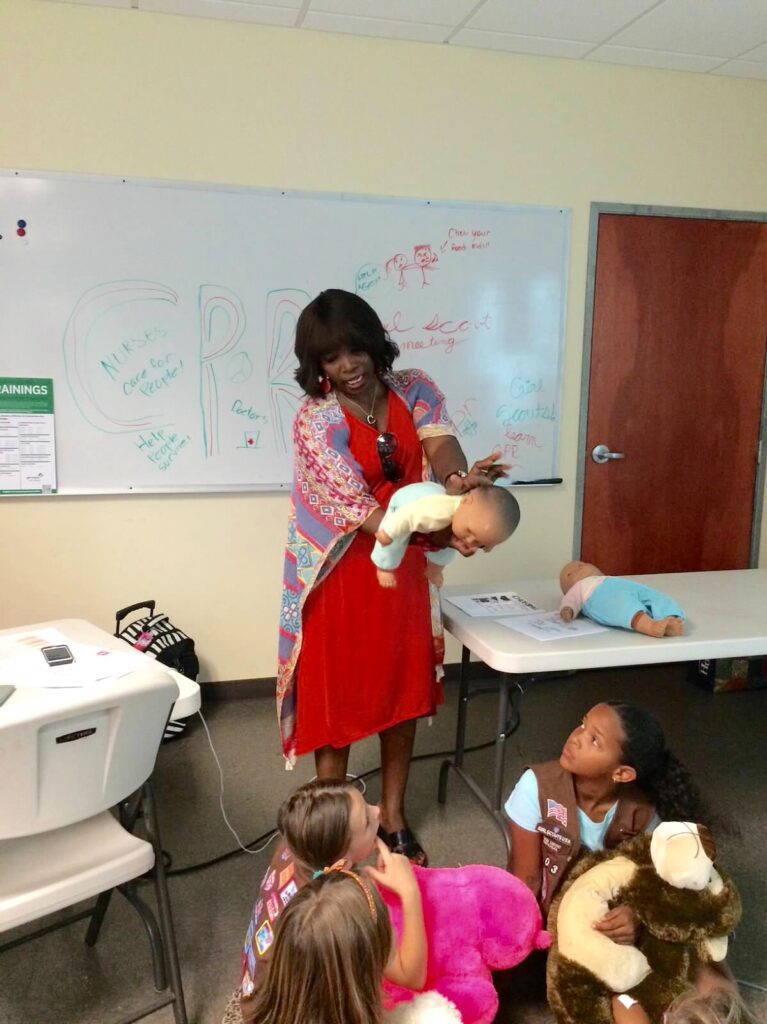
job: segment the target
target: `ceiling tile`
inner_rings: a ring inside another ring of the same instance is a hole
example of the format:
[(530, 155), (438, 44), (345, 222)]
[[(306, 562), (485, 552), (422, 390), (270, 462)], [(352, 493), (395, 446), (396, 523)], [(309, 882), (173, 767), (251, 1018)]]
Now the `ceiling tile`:
[(567, 58), (580, 58), (592, 48), (592, 44), (568, 40), (544, 38), (506, 33), (463, 29), (450, 40), (451, 44), (499, 50), (516, 53)]
[(291, 7), (266, 5), (235, 0), (138, 0), (141, 11), (191, 16), (233, 21), (285, 26), (295, 26), (299, 5), (294, 3)]
[(302, 5), (301, 0), (268, 0), (268, 3), (263, 0), (228, 0), (228, 2), (236, 2), (242, 4), (259, 7), (283, 7), (298, 10)]
[(767, 80), (767, 62), (756, 62), (740, 60), (733, 60), (727, 62), (711, 72), (711, 74), (746, 78)]
[(640, 48), (725, 57), (737, 56), (767, 40), (767, 4), (762, 0), (667, 0), (646, 14), (611, 39), (611, 43)]
[(767, 43), (764, 43), (751, 50), (738, 55), (738, 59), (744, 61), (767, 61)]
[(596, 43), (604, 40), (653, 6), (658, 0), (614, 0), (598, 3), (591, 0), (515, 0), (487, 0), (465, 28), (492, 31), (497, 31), (522, 35)]
[(130, 9), (131, 5), (131, 0), (48, 0), (48, 2), (53, 2), (75, 4), (94, 6), (101, 6), (117, 8)]
[(398, 22), (375, 18), (366, 18), (317, 12), (310, 10), (302, 23), (303, 28), (347, 34), (351, 34), (440, 43), (444, 41), (451, 31), (452, 26), (420, 24), (412, 22)]
[(477, 0), (384, 0), (312, 0), (309, 13), (328, 13), (366, 17), (393, 22), (410, 21), (426, 25), (430, 24), (455, 26), (461, 23), (477, 4)]
[(607, 44), (598, 48), (588, 55), (588, 60), (602, 62), (692, 72), (707, 72), (721, 64), (721, 58), (675, 53), (657, 50), (647, 50)]

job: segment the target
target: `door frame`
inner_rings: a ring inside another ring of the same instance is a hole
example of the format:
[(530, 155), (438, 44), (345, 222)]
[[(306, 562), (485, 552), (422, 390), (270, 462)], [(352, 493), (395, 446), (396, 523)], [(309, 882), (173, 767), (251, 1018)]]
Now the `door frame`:
[[(602, 214), (609, 214), (758, 222), (767, 223), (767, 213), (634, 204), (624, 204), (591, 202), (590, 206), (581, 381), (573, 545), (573, 558), (581, 559), (584, 504), (585, 475), (589, 454), (586, 450), (596, 273), (599, 219)], [(756, 568), (758, 563), (765, 488), (765, 460), (763, 456), (767, 448), (767, 360), (766, 356), (762, 385), (762, 399), (757, 463), (753, 497), (749, 568)]]

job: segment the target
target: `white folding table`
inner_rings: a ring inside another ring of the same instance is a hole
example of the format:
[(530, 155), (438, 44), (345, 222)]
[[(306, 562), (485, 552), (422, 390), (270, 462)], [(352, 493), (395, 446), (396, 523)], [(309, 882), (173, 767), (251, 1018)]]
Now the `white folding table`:
[[(562, 595), (555, 580), (525, 580), (484, 588), (468, 585), (445, 588), (442, 593), (442, 610), (445, 629), (463, 644), (461, 663), (455, 754), (441, 765), (438, 794), (440, 804), (446, 801), (448, 773), (452, 768), (500, 827), (508, 848), (511, 840), (501, 811), (505, 741), (520, 724), (511, 693), (521, 694), (525, 682), (544, 673), (734, 657), (761, 656), (767, 654), (767, 570), (746, 570), (661, 574), (630, 577), (676, 598), (687, 616), (685, 636), (653, 638), (620, 628), (592, 635), (542, 642), (509, 630), (494, 619), (469, 615), (450, 602), (450, 596), (513, 591), (547, 611), (557, 610)], [(501, 675), (498, 685), (498, 703), (494, 774), (491, 795), (486, 794), (464, 768), (464, 758), (468, 704), (471, 696), (467, 668), (472, 654)]]
[[(121, 639), (83, 619), (70, 618), (17, 626), (11, 629), (0, 630), (0, 640), (13, 634), (25, 633), (47, 628), (53, 628), (73, 641), (124, 653), (132, 649)], [(171, 718), (177, 720), (192, 716), (201, 707), (201, 694), (199, 685), (194, 681), (146, 656), (146, 667), (141, 671), (150, 674), (160, 671), (167, 673), (173, 678), (179, 689), (179, 695), (173, 706)], [(64, 707), (74, 692), (70, 689), (43, 689), (19, 684), (11, 699), (18, 709), (20, 702), (46, 701)]]

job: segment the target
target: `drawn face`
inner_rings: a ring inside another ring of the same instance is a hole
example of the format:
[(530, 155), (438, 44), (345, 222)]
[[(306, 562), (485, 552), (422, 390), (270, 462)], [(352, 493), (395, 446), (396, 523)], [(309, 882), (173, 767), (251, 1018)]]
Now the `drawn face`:
[(361, 396), (372, 395), (375, 385), (375, 368), (371, 356), (365, 351), (344, 347), (326, 355), (321, 364), (324, 373), (334, 388), (356, 401), (360, 400)]
[(386, 266), (398, 271), (404, 269), (407, 265), (407, 257), (403, 254), (397, 254), (388, 261)]
[(352, 806), (350, 817), (350, 824), (351, 840), (344, 859), (349, 865), (353, 866), (366, 860), (372, 853), (375, 847), (377, 832), (380, 820), (380, 810), (377, 806), (366, 803), (358, 789), (350, 789), (349, 793)]
[(436, 254), (432, 252), (431, 248), (428, 244), (423, 246), (416, 246), (414, 250), (414, 259), (416, 264), (420, 267), (427, 267), (438, 260)]
[(618, 768), (623, 767), (622, 761), (625, 738), (620, 718), (613, 708), (605, 704), (598, 704), (588, 712), (581, 723), (568, 737), (560, 757), (560, 766), (575, 775), (587, 778), (612, 777)]

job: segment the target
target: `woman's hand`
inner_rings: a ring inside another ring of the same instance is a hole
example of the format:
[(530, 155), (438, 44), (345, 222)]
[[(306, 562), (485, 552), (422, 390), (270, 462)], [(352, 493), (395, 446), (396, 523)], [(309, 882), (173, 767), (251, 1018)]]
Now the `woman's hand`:
[(602, 918), (593, 925), (594, 929), (600, 932), (617, 944), (626, 945), (635, 945), (639, 932), (639, 923), (632, 909), (625, 905), (619, 905), (605, 914)]
[(510, 468), (508, 464), (498, 463), (502, 453), (496, 451), (490, 455), (475, 462), (468, 471), (466, 476), (462, 477), (455, 473), (449, 476), (445, 482), (445, 488), (448, 494), (457, 495), (478, 487), (493, 485), (495, 481), (507, 475)]

